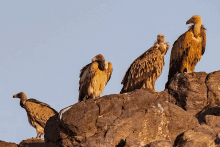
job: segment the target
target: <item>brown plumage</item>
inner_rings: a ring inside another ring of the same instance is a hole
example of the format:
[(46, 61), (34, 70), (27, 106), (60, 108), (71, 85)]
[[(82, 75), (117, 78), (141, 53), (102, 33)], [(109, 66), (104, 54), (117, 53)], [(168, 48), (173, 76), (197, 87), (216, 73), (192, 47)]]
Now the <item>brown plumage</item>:
[(44, 135), (44, 128), (48, 119), (58, 113), (57, 112), (57, 111), (50, 107), (49, 105), (42, 102), (38, 101), (35, 99), (27, 99), (27, 95), (23, 92), (21, 92), (13, 96), (13, 98), (20, 98), (20, 106), (26, 110), (28, 118), (29, 123), (35, 128), (37, 133), (37, 137), (35, 138), (40, 138), (43, 133)]
[(168, 81), (166, 84), (165, 88), (167, 88), (169, 84), (170, 79), (176, 75), (177, 73), (181, 73), (185, 72), (189, 73), (194, 72), (194, 69), (198, 61), (200, 61), (201, 57), (204, 53), (205, 52), (206, 40), (206, 35), (205, 30), (206, 30), (202, 24), (202, 20), (200, 16), (198, 15), (194, 15), (185, 23), (188, 24), (193, 23), (193, 25), (189, 27), (189, 30), (180, 36), (174, 43), (171, 52), (169, 70)]
[(79, 102), (84, 100), (92, 98), (93, 99), (99, 96), (103, 91), (108, 81), (110, 80), (113, 69), (111, 62), (107, 63), (103, 55), (101, 54), (99, 54), (92, 58), (92, 62), (83, 67), (80, 71), (79, 90), (79, 98), (78, 100)]
[(120, 93), (123, 93), (132, 91), (136, 89), (149, 89), (153, 91), (155, 91), (155, 82), (161, 74), (163, 69), (164, 63), (164, 56), (169, 48), (169, 44), (165, 41), (164, 43), (165, 37), (162, 33), (157, 36), (157, 40), (154, 45), (140, 56), (131, 64), (126, 73), (121, 83), (123, 86)]

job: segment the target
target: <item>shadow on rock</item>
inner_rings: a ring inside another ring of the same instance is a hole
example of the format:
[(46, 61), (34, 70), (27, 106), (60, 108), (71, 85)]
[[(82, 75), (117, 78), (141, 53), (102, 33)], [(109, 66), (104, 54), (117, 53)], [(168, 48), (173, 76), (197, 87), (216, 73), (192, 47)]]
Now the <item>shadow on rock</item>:
[(206, 121), (205, 118), (207, 115), (211, 115), (218, 116), (220, 115), (220, 107), (216, 106), (214, 107), (210, 107), (208, 106), (203, 109), (203, 110), (196, 114), (196, 116), (200, 124), (203, 123), (207, 122)]
[(24, 140), (19, 143), (19, 147), (46, 147), (46, 145), (43, 139), (31, 138), (27, 138), (29, 139)]

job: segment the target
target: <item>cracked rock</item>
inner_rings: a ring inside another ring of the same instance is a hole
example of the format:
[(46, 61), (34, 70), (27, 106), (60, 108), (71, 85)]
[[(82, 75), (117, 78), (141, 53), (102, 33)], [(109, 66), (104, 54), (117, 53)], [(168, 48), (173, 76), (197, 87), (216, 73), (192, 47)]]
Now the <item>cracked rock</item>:
[[(71, 106), (70, 108), (63, 113), (61, 119), (59, 116), (55, 116), (48, 121), (45, 130), (45, 142), (48, 147), (52, 147), (53, 145), (65, 147), (80, 146), (92, 147), (107, 146), (111, 147), (120, 146), (127, 146), (133, 147), (138, 146), (143, 146), (157, 140), (167, 140), (172, 143), (179, 134), (198, 125), (199, 125), (196, 118), (181, 108), (175, 105), (175, 99), (165, 91), (159, 92), (151, 92), (144, 90), (137, 90), (132, 92), (123, 94), (117, 94), (104, 96), (98, 99), (92, 99), (85, 102), (80, 102)], [(53, 139), (51, 132), (54, 132), (55, 134)]]

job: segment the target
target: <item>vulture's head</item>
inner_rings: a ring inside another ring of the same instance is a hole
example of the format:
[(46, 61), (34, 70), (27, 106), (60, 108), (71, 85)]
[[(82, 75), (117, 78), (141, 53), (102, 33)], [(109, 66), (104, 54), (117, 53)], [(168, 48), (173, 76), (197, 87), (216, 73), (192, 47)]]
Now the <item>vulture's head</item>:
[(103, 55), (101, 54), (100, 54), (96, 55), (96, 56), (92, 58), (92, 62), (97, 61), (105, 61), (105, 59)]
[(195, 15), (191, 17), (186, 23), (187, 24), (192, 24), (190, 23), (197, 24), (201, 24), (202, 26), (202, 20), (200, 16), (199, 15)]
[(108, 65), (103, 55), (101, 54), (100, 54), (96, 55), (96, 56), (92, 58), (92, 62), (98, 62), (99, 64), (99, 69), (102, 70), (106, 70), (108, 67)]
[(22, 100), (26, 100), (27, 99), (27, 95), (23, 92), (21, 92), (12, 96), (14, 97), (12, 98), (20, 98)]
[(165, 36), (162, 34), (158, 34), (157, 37), (157, 42), (159, 43), (163, 43), (165, 40)]

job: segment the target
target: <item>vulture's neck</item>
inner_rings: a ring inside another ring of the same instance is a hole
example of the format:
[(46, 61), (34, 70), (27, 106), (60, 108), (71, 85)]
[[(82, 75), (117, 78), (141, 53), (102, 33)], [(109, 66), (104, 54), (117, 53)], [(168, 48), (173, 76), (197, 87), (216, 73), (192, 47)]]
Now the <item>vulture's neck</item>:
[(194, 33), (195, 38), (196, 37), (200, 34), (201, 28), (202, 23), (198, 23), (194, 25), (194, 31), (193, 29)]
[(108, 63), (104, 60), (98, 62), (99, 64), (99, 69), (102, 70), (106, 70), (108, 67)]
[(21, 99), (20, 101), (20, 105), (23, 109), (26, 103), (26, 99)]
[(166, 44), (163, 42), (158, 42), (159, 48), (162, 54), (166, 51)]

